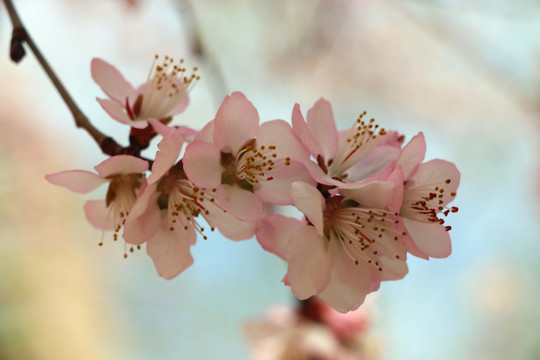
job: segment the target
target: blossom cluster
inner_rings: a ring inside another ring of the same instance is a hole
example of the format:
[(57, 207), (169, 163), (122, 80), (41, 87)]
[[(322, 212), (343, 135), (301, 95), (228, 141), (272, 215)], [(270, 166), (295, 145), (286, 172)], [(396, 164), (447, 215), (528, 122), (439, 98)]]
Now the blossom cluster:
[[(461, 175), (453, 163), (437, 159), (424, 162), (426, 147), (424, 136), (421, 132), (403, 146), (403, 137), (396, 132), (384, 130), (363, 112), (349, 130), (337, 131), (330, 102), (319, 99), (304, 116), (298, 104), (293, 107), (291, 122), (280, 120), (261, 122), (257, 110), (244, 94), (236, 91), (225, 97), (214, 118), (199, 131), (183, 126), (168, 126), (172, 118), (188, 106), (188, 93), (197, 79), (196, 68), (189, 74), (183, 64), (166, 57), (160, 64), (154, 63), (147, 82), (135, 89), (112, 65), (98, 59), (92, 61), (92, 77), (109, 98), (97, 100), (111, 118), (131, 128), (130, 139), (144, 148), (154, 136), (162, 136), (155, 157), (149, 161), (135, 154), (123, 154), (110, 157), (95, 167), (97, 174), (81, 170), (65, 171), (45, 176), (48, 181), (79, 193), (87, 193), (106, 183), (109, 187), (105, 199), (88, 201), (83, 208), (89, 221), (96, 228), (114, 231), (114, 240), (121, 236), (127, 244), (139, 247), (144, 243), (159, 275), (171, 280), (194, 262), (189, 250), (199, 236), (207, 240), (207, 233), (217, 230), (230, 240), (246, 240), (255, 237), (263, 248), (285, 260), (289, 264), (283, 281), (300, 300), (317, 295), (340, 313), (358, 309), (367, 294), (378, 289), (382, 281), (402, 279), (407, 273), (407, 253), (423, 259), (447, 257), (451, 253), (450, 227), (445, 225), (445, 217), (458, 209), (447, 205), (455, 198)], [(302, 215), (300, 219), (273, 212), (275, 205), (293, 205)]]

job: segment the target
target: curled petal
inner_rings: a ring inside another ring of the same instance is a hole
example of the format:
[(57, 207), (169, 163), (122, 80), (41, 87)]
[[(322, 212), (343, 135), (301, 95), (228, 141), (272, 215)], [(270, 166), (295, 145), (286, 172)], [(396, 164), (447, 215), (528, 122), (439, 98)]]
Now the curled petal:
[(320, 236), (322, 236), (324, 227), (323, 218), (323, 212), (325, 208), (325, 202), (323, 197), (316, 187), (302, 182), (294, 182), (291, 186), (290, 193), (295, 207), (304, 214), (313, 225)]
[(259, 126), (259, 116), (257, 110), (249, 100), (240, 92), (233, 92), (231, 95), (226, 97), (223, 102), (216, 115), (215, 122), (214, 140), (216, 145), (221, 149), (236, 155), (240, 149), (244, 146), (246, 142), (256, 137)]
[(194, 263), (190, 251), (191, 244), (195, 242), (196, 236), (195, 230), (189, 225), (187, 230), (183, 227), (179, 227), (174, 231), (169, 231), (169, 227), (166, 218), (157, 234), (147, 241), (147, 253), (152, 259), (159, 275), (167, 279), (172, 279), (178, 275)]
[(46, 174), (45, 179), (55, 185), (66, 187), (72, 191), (78, 193), (87, 193), (95, 189), (104, 183), (109, 181), (108, 180), (88, 171), (80, 170), (69, 170), (61, 172), (47, 175)]
[(220, 161), (220, 150), (213, 144), (200, 141), (194, 141), (187, 146), (183, 159), (183, 165), (185, 173), (191, 182), (200, 187), (210, 189), (217, 188), (221, 183), (221, 174), (223, 170)]
[(331, 249), (328, 244), (317, 232), (313, 226), (306, 226), (291, 235), (286, 250), (286, 256), (288, 263), (288, 279), (292, 291), (301, 301), (322, 292), (330, 281), (330, 272), (334, 264), (334, 260)]
[(106, 178), (112, 175), (125, 174), (139, 174), (143, 173), (148, 170), (148, 162), (139, 158), (129, 155), (116, 155), (118, 156), (113, 156), (107, 159), (96, 166), (95, 165), (95, 169), (98, 173), (101, 178)]
[(258, 221), (263, 217), (264, 210), (262, 201), (254, 194), (235, 185), (222, 185), (217, 188), (216, 196), (221, 207), (239, 220), (250, 222)]
[(93, 79), (108, 96), (113, 99), (122, 104), (125, 102), (126, 97), (132, 97), (136, 91), (133, 87), (114, 66), (98, 58), (94, 58), (91, 62), (91, 74)]
[(108, 230), (114, 230), (114, 226), (113, 217), (109, 208), (107, 208), (105, 200), (90, 200), (85, 203), (84, 209), (87, 219), (90, 223), (90, 224), (99, 229)]
[(286, 250), (289, 238), (292, 234), (298, 231), (306, 225), (303, 222), (296, 219), (279, 214), (272, 214), (264, 216), (256, 233), (257, 240), (263, 249), (276, 255), (286, 261)]

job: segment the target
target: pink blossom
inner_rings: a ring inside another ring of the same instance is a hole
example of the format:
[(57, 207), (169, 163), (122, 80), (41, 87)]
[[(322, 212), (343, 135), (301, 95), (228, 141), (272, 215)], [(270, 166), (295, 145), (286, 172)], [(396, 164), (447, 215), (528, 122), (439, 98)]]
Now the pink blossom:
[(146, 82), (135, 89), (115, 67), (100, 59), (94, 58), (91, 64), (91, 70), (93, 79), (107, 95), (109, 99), (96, 98), (99, 103), (110, 116), (121, 123), (142, 129), (148, 126), (147, 119), (154, 118), (165, 123), (170, 121), (171, 117), (183, 111), (188, 104), (188, 92), (198, 78), (195, 73), (196, 67), (192, 74), (188, 75), (182, 59), (178, 64), (174, 64), (174, 60), (166, 55), (161, 64), (155, 65), (158, 60), (157, 54)]
[(266, 244), (266, 249), (284, 258), (289, 263), (286, 280), (294, 294), (301, 300), (317, 295), (335, 309), (341, 312), (351, 311), (359, 307), (368, 293), (378, 289), (380, 281), (400, 279), (407, 274), (406, 253), (400, 221), (397, 216), (400, 202), (396, 202), (395, 193), (401, 191), (402, 178), (397, 178), (391, 180), (360, 183), (353, 189), (343, 190), (341, 194), (324, 198), (316, 188), (306, 183), (296, 182), (291, 185), (291, 193), (295, 205), (306, 217), (310, 224), (302, 226), (292, 226), (288, 223), (277, 218), (270, 221), (273, 229), (282, 229), (275, 234), (287, 236), (287, 241), (279, 240), (272, 241), (268, 231), (263, 234), (257, 234), (259, 241)]
[(366, 341), (367, 313), (363, 310), (359, 310), (345, 314), (339, 313), (312, 297), (309, 302), (317, 302), (319, 314), (315, 314), (317, 318), (306, 317), (302, 310), (296, 311), (284, 306), (274, 306), (267, 313), (264, 318), (248, 322), (245, 326), (245, 333), (251, 345), (252, 358), (257, 360), (306, 359), (349, 360), (365, 360), (379, 358)]
[(416, 256), (427, 259), (431, 257), (442, 258), (449, 256), (451, 252), (451, 242), (449, 232), (451, 226), (445, 226), (445, 220), (440, 216), (446, 216), (450, 213), (459, 211), (457, 207), (451, 207), (447, 206), (455, 197), (460, 180), (460, 173), (454, 164), (444, 160), (436, 159), (422, 164), (425, 156), (426, 146), (424, 135), (420, 132), (402, 150), (398, 160), (391, 167), (398, 168), (403, 172), (404, 180), (403, 200), (399, 212), (407, 235), (405, 241), (408, 252)]
[(294, 106), (292, 114), (292, 123), (294, 132), (308, 150), (317, 163), (310, 161), (304, 163), (317, 183), (333, 186), (340, 186), (345, 183), (356, 182), (377, 175), (398, 157), (401, 138), (394, 132), (389, 133), (375, 124), (374, 119), (364, 120), (366, 113), (362, 113), (352, 127), (347, 131), (338, 132), (335, 123), (330, 103), (321, 97), (307, 113), (307, 122), (303, 117), (298, 104)]
[[(259, 117), (256, 109), (241, 92), (235, 92), (225, 98), (213, 122), (204, 130), (203, 135), (187, 146), (183, 160), (184, 168), (188, 178), (199, 187), (216, 190), (216, 196), (221, 207), (240, 220), (251, 222), (260, 220), (263, 215), (263, 202), (281, 205), (291, 204), (292, 200), (289, 194), (289, 186), (294, 181), (300, 180), (313, 183), (304, 166), (295, 159), (305, 159), (309, 156), (304, 148), (295, 137), (290, 126), (285, 121), (277, 120), (266, 122), (259, 126)], [(213, 127), (212, 138), (208, 137)]]
[(215, 191), (197, 187), (188, 180), (183, 170), (182, 162), (175, 163), (180, 153), (184, 139), (182, 130), (168, 128), (152, 118), (152, 125), (165, 135), (158, 145), (159, 149), (152, 167), (152, 173), (148, 179), (148, 184), (135, 204), (127, 220), (124, 233), (125, 238), (128, 243), (140, 245), (147, 242), (147, 252), (153, 260), (158, 273), (165, 278), (169, 279), (174, 278), (193, 263), (193, 259), (190, 253), (190, 247), (196, 243), (197, 233), (207, 240), (205, 228), (201, 221), (202, 217), (209, 225), (210, 232), (217, 228), (227, 237), (234, 240), (241, 240), (251, 238), (255, 232), (255, 224), (251, 223), (241, 222), (224, 211), (216, 202)]
[(84, 208), (88, 221), (97, 228), (105, 230), (114, 230), (114, 240), (118, 239), (118, 234), (123, 227), (134, 203), (135, 203), (138, 191), (145, 181), (144, 174), (148, 169), (148, 162), (130, 155), (117, 155), (109, 158), (95, 167), (97, 174), (82, 170), (73, 170), (50, 174), (45, 177), (50, 183), (65, 187), (77, 193), (87, 193), (106, 183), (110, 183), (105, 200), (91, 200), (86, 203)]

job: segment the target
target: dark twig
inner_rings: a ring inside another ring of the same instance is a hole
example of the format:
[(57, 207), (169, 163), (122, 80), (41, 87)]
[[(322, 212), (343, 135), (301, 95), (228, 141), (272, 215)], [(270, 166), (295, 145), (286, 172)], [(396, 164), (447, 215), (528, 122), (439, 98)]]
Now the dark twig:
[(16, 63), (20, 62), (25, 55), (25, 51), (23, 44), (26, 42), (36, 57), (38, 61), (52, 82), (71, 112), (77, 127), (85, 129), (96, 142), (104, 153), (110, 155), (114, 155), (126, 153), (126, 149), (122, 148), (114, 139), (105, 135), (92, 125), (89, 120), (82, 112), (71, 97), (43, 56), (22, 23), (15, 9), (11, 0), (4, 0), (5, 6), (11, 20), (13, 27), (13, 32), (10, 50), (10, 58)]

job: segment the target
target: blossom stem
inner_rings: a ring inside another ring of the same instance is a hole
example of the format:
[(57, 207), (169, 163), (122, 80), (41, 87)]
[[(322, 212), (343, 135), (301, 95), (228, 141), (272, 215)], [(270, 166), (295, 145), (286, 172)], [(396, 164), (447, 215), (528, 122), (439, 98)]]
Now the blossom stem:
[(17, 63), (21, 61), (25, 54), (23, 44), (26, 42), (36, 57), (45, 72), (52, 82), (72, 114), (75, 122), (76, 127), (85, 129), (96, 142), (104, 153), (110, 155), (115, 155), (125, 153), (124, 149), (113, 139), (101, 132), (91, 124), (89, 120), (79, 108), (52, 69), (25, 28), (13, 5), (12, 0), (3, 0), (4, 4), (11, 20), (13, 27), (13, 33), (11, 42), (10, 55), (11, 59)]

